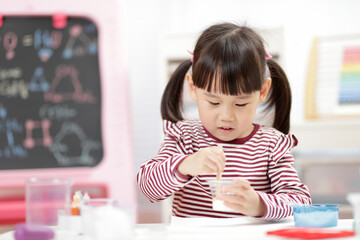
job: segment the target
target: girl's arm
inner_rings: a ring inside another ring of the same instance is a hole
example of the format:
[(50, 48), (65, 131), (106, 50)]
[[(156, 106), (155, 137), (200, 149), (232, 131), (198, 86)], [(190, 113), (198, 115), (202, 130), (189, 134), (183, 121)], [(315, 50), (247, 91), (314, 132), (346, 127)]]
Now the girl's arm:
[[(181, 188), (194, 176), (205, 173), (223, 172), (225, 165), (225, 155), (221, 147), (217, 146), (211, 146), (203, 148), (196, 152), (191, 154), (192, 150), (189, 146), (186, 151), (186, 147), (182, 141), (175, 141), (171, 138), (167, 138), (167, 140), (161, 149), (157, 157), (149, 161), (142, 166), (138, 175), (138, 184), (145, 195), (152, 201), (157, 201), (169, 197), (174, 192)], [(190, 154), (186, 154), (185, 152), (190, 152)]]
[(295, 141), (295, 146), (297, 143), (297, 139), (292, 135), (286, 135), (278, 141), (272, 152), (268, 168), (268, 176), (270, 179), (271, 189), (271, 193), (257, 192), (265, 204), (266, 210), (264, 218), (273, 219), (279, 219), (293, 215), (292, 214), (292, 209), (291, 204), (311, 204), (311, 199), (309, 191), (306, 185), (300, 182), (300, 180), (296, 170), (294, 167), (294, 159), (290, 151), (293, 144), (292, 141)]
[(271, 189), (271, 193), (256, 191), (246, 179), (240, 178), (235, 178), (234, 180), (239, 186), (228, 186), (224, 187), (223, 191), (233, 193), (233, 195), (223, 195), (222, 197), (225, 201), (226, 206), (244, 214), (248, 216), (260, 217), (268, 219), (281, 219), (292, 215), (292, 211), (291, 204), (307, 204), (311, 203), (310, 195), (306, 186), (300, 182), (296, 172), (292, 166), (293, 162), (292, 156), (289, 152), (281, 160), (276, 163), (270, 163), (270, 167), (268, 173), (270, 179)]
[(302, 183), (301, 183), (294, 167), (293, 168), (294, 161), (293, 157), (289, 151), (292, 146), (296, 145), (297, 141), (295, 137), (291, 135), (280, 137), (271, 150), (268, 167), (268, 176), (271, 189), (269, 192), (256, 191), (247, 180), (242, 178), (234, 179), (241, 187), (229, 187), (226, 191), (234, 193), (234, 195), (228, 196), (223, 196), (226, 206), (227, 206), (248, 216), (254, 216), (269, 219), (281, 219), (292, 215), (292, 209), (291, 204), (307, 204), (311, 203), (310, 195), (307, 187)]
[(137, 176), (137, 181), (141, 190), (149, 200), (153, 202), (165, 199), (181, 188), (191, 180), (192, 176), (196, 176), (203, 173), (208, 173), (223, 172), (225, 165), (225, 155), (221, 147), (217, 146), (210, 146), (199, 149), (198, 144), (191, 128), (188, 124), (179, 122), (175, 123), (164, 121), (164, 127), (165, 137), (164, 142), (157, 156), (142, 165)]
[(140, 169), (137, 176), (137, 182), (140, 189), (148, 199), (152, 202), (160, 201), (169, 197), (176, 191), (183, 187), (191, 178), (190, 176), (184, 176), (179, 173), (178, 166), (187, 156), (184, 143), (178, 139), (170, 136), (166, 136), (157, 156), (143, 164)]

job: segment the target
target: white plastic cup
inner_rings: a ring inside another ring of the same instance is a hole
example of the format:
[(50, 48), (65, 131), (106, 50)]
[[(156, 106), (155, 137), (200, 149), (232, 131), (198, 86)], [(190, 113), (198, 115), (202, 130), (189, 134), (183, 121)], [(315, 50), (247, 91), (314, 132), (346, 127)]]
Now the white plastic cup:
[(353, 218), (356, 219), (360, 219), (360, 192), (358, 193), (350, 193), (347, 195), (347, 199), (351, 204), (353, 208)]
[(73, 183), (72, 179), (49, 178), (32, 178), (26, 181), (26, 224), (37, 224), (49, 226), (56, 226), (58, 223), (58, 212), (60, 211), (64, 214), (70, 214), (71, 200), (71, 187)]
[(347, 196), (347, 200), (351, 203), (353, 210), (354, 225), (354, 229), (356, 233), (357, 236), (360, 236), (360, 192), (356, 192), (358, 193), (349, 193)]
[[(236, 211), (224, 205), (224, 200), (222, 200), (221, 195), (233, 195), (233, 193), (229, 192), (225, 192), (224, 189), (225, 186), (236, 186), (240, 187), (242, 185), (240, 184), (235, 182), (231, 179), (222, 179), (220, 180), (212, 179), (207, 181), (209, 185), (211, 192), (213, 200), (212, 208), (217, 211), (232, 212), (236, 212)], [(220, 194), (220, 196), (217, 196), (217, 187)]]

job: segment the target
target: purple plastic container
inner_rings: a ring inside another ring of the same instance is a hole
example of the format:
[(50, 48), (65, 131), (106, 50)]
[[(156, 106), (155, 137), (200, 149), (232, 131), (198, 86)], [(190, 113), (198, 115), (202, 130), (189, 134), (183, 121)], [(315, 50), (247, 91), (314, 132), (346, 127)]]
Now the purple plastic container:
[(17, 225), (14, 232), (14, 236), (15, 240), (48, 240), (53, 239), (55, 235), (54, 230), (48, 227), (40, 225), (18, 224), (20, 225)]

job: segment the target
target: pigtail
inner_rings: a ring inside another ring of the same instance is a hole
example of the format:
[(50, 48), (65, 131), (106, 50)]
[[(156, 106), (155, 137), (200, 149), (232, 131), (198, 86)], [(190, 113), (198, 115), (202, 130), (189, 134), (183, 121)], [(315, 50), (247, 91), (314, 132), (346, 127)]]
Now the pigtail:
[(177, 122), (183, 120), (182, 112), (183, 108), (182, 103), (183, 103), (182, 98), (182, 94), (185, 76), (192, 64), (191, 60), (183, 61), (172, 75), (163, 93), (161, 104), (161, 115), (164, 120), (168, 120), (172, 122)]
[(267, 108), (272, 108), (270, 107), (275, 106), (275, 113), (273, 125), (274, 128), (286, 134), (290, 133), (289, 132), (290, 126), (290, 115), (292, 98), (290, 86), (286, 75), (282, 68), (273, 60), (267, 60), (267, 64), (269, 68), (272, 81), (272, 85), (270, 93), (268, 100), (268, 104)]

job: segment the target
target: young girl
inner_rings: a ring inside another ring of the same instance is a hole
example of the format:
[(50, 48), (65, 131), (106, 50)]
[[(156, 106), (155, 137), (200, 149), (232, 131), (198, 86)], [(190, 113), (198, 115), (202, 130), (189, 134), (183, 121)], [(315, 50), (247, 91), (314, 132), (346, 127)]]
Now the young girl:
[[(172, 211), (174, 216), (187, 217), (203, 216), (210, 217), (234, 217), (243, 215), (273, 219), (279, 219), (293, 215), (289, 203), (307, 204), (312, 202), (307, 187), (301, 183), (294, 167), (294, 159), (290, 152), (291, 148), (297, 145), (297, 140), (294, 135), (288, 134), (291, 103), (291, 93), (287, 77), (281, 68), (265, 51), (263, 39), (250, 28), (228, 23), (211, 26), (202, 33), (197, 42), (191, 60), (184, 61), (173, 74), (163, 94), (161, 108), (164, 125), (165, 138), (157, 156), (142, 165), (137, 177), (138, 184), (142, 192), (153, 202), (162, 200), (174, 195)], [(233, 210), (229, 212), (212, 210), (213, 200), (207, 180), (216, 178), (218, 172), (225, 179), (231, 179), (235, 182), (239, 183), (240, 187), (229, 187), (225, 190), (232, 194), (221, 196), (227, 207)], [(182, 116), (182, 87), (186, 77), (191, 98), (197, 102), (200, 120), (184, 120)], [(266, 127), (253, 123), (258, 103), (265, 103), (268, 109), (275, 108), (273, 127)]]

